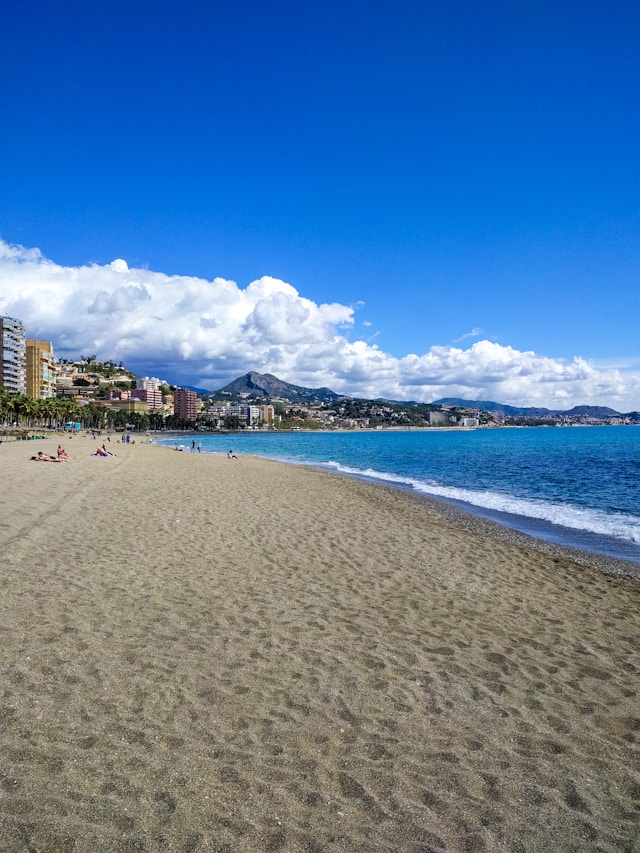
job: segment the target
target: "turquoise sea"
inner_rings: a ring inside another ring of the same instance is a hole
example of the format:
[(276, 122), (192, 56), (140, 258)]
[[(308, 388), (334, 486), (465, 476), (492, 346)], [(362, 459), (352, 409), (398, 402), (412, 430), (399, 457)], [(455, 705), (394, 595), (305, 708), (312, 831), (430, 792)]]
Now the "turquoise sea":
[[(464, 431), (430, 430), (290, 433), (244, 432), (229, 434), (195, 434), (195, 441), (202, 444), (202, 452), (250, 454), (301, 464), (307, 464), (400, 487), (457, 504), (468, 511), (545, 540), (640, 563), (640, 426), (616, 427), (506, 428)], [(176, 442), (189, 452), (193, 435), (156, 439), (172, 447)]]

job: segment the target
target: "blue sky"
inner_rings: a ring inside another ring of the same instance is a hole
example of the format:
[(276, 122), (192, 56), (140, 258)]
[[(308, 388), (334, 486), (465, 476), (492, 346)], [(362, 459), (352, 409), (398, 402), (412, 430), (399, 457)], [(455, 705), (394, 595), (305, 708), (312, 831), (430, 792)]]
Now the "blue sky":
[[(624, 410), (640, 408), (639, 273), (640, 5), (628, 2), (302, 2), (87, 2), (33, 2), (5, 8), (0, 33), (0, 70), (5, 99), (0, 136), (0, 237), (11, 250), (0, 264), (0, 312), (19, 317), (66, 356), (77, 350), (124, 358), (138, 371), (213, 388), (253, 368), (305, 385), (329, 385), (337, 391), (415, 399), (457, 394), (520, 404), (600, 403)], [(145, 312), (173, 321), (180, 336), (153, 335), (144, 325)], [(221, 308), (219, 280), (234, 283), (235, 320)], [(146, 287), (144, 299), (133, 298), (136, 324), (122, 318), (127, 293), (137, 295)], [(192, 277), (200, 282), (196, 310), (181, 297)], [(77, 329), (81, 313), (100, 314), (110, 333), (89, 322)], [(192, 324), (218, 338), (194, 347)], [(173, 296), (157, 297), (158, 276), (166, 277)], [(38, 298), (37, 279), (50, 281), (46, 306)], [(287, 334), (311, 319), (310, 335)], [(65, 300), (76, 287), (81, 291), (72, 312)], [(94, 301), (103, 292), (120, 295), (114, 301)], [(252, 340), (252, 347), (233, 344), (239, 334)]]

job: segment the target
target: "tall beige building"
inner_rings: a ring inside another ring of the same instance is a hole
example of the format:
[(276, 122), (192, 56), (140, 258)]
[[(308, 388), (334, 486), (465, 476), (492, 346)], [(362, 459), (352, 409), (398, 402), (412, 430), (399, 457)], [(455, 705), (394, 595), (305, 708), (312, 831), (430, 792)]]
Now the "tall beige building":
[(272, 425), (275, 418), (274, 406), (270, 405), (259, 405), (259, 417), (262, 424)]
[(45, 399), (54, 397), (56, 389), (56, 376), (55, 359), (51, 342), (28, 339), (26, 343), (26, 391), (27, 395), (36, 399)]

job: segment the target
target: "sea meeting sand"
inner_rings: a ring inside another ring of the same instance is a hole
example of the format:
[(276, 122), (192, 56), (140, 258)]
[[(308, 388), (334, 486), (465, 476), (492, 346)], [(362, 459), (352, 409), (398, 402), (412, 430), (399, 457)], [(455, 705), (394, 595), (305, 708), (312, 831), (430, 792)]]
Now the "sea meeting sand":
[(107, 459), (90, 456), (98, 443), (87, 436), (64, 440), (73, 462), (43, 465), (28, 458), (39, 449), (55, 451), (57, 439), (13, 441), (0, 445), (0, 764), (0, 850), (99, 853), (175, 851), (364, 851), (546, 851), (640, 851), (640, 580), (616, 576), (465, 517), (411, 494), (322, 471), (255, 458), (178, 452), (144, 443), (107, 445), (118, 455)]

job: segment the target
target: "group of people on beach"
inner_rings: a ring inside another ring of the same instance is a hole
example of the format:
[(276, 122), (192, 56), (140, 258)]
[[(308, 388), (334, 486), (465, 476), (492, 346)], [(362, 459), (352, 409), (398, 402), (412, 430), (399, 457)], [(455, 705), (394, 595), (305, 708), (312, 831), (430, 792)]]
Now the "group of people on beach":
[[(71, 457), (59, 443), (56, 457), (41, 451), (31, 457), (32, 461), (48, 462), (59, 463), (71, 461)], [(108, 450), (103, 442), (102, 446), (98, 447), (95, 453), (91, 454), (92, 456), (111, 457), (116, 455)]]
[[(192, 440), (190, 448), (190, 452), (196, 452), (200, 453), (202, 450), (202, 444), (200, 443), (196, 444), (195, 440)], [(231, 448), (227, 453), (227, 458), (232, 459), (238, 459), (237, 455), (236, 455)], [(174, 451), (183, 451), (184, 447), (176, 441), (174, 444)]]
[(31, 457), (31, 461), (39, 461), (59, 463), (71, 461), (71, 458), (64, 448), (59, 443), (57, 451), (57, 456), (52, 456), (41, 451), (38, 451), (37, 455)]

